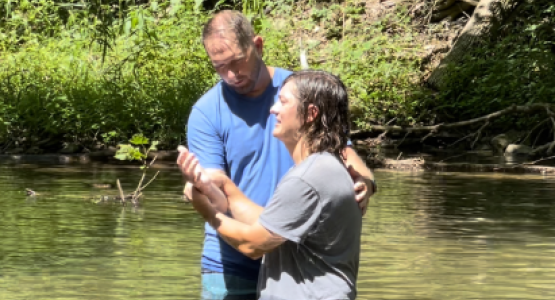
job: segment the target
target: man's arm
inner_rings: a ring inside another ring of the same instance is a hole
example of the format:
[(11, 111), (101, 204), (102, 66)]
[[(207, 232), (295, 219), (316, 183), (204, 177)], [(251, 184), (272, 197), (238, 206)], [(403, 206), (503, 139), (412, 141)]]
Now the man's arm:
[[(246, 224), (234, 219), (228, 217), (224, 214), (218, 211), (206, 201), (192, 202), (195, 208), (201, 215), (219, 234), (227, 243), (248, 257), (254, 259), (258, 259), (266, 253), (270, 252), (285, 242), (284, 238), (269, 231), (259, 224), (257, 220), (252, 224)], [(198, 193), (197, 189), (193, 188), (193, 194)]]
[[(192, 109), (188, 119), (187, 130), (187, 139), (188, 147), (192, 153), (196, 153), (198, 159), (202, 164), (207, 174), (225, 174), (224, 171), (227, 167), (225, 156), (225, 146), (221, 136), (219, 127), (213, 124), (218, 124), (213, 115), (204, 113), (207, 109), (201, 106), (200, 108), (195, 105)], [(220, 197), (216, 197), (212, 202), (219, 210), (225, 212), (228, 210), (227, 205), (227, 199)], [(185, 177), (186, 184), (184, 190), (185, 196), (194, 201), (191, 189), (190, 178)], [(177, 160), (178, 166), (184, 158), (181, 149)], [(178, 149), (182, 148), (187, 149), (181, 145)], [(217, 180), (213, 180), (214, 183), (218, 184)]]
[[(370, 170), (352, 147), (347, 147), (344, 152), (345, 156), (345, 160), (344, 162), (352, 176), (355, 182), (356, 199), (360, 206), (364, 215), (366, 211), (368, 204), (369, 198), (376, 192), (375, 187), (374, 175), (371, 170)], [(352, 169), (349, 167), (350, 165)]]

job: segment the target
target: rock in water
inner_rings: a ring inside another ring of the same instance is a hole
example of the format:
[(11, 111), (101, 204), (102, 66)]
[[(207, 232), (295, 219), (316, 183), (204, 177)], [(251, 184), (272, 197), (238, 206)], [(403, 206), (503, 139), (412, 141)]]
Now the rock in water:
[(509, 144), (506, 148), (504, 154), (506, 155), (504, 156), (511, 155), (527, 155), (531, 154), (533, 150), (531, 147), (524, 145), (513, 144)]
[(36, 196), (37, 194), (36, 192), (28, 188), (26, 188), (26, 192), (27, 196)]

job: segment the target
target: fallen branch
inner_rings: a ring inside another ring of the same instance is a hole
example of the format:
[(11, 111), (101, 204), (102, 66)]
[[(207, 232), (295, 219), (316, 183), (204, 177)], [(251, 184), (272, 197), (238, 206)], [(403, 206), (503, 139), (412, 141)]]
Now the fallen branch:
[(429, 170), (444, 172), (489, 172), (519, 174), (528, 173), (551, 174), (555, 174), (555, 167), (545, 166), (539, 166), (527, 164), (508, 165), (498, 164), (485, 164), (463, 163), (451, 163), (426, 161), (422, 158), (418, 158), (401, 160), (390, 159), (382, 157), (372, 157), (367, 161), (370, 167), (377, 168), (393, 169), (400, 171), (420, 171)]
[(505, 109), (480, 117), (463, 121), (451, 123), (441, 123), (436, 125), (426, 126), (400, 126), (396, 125), (392, 126), (388, 126), (372, 125), (370, 129), (357, 130), (351, 131), (351, 137), (356, 138), (372, 132), (381, 132), (385, 131), (394, 132), (408, 132), (412, 133), (423, 132), (435, 133), (439, 132), (442, 130), (463, 127), (493, 120), (505, 115), (519, 112), (520, 113), (527, 113), (539, 110), (544, 110), (555, 109), (555, 105), (544, 103), (536, 103), (522, 106), (513, 105)]

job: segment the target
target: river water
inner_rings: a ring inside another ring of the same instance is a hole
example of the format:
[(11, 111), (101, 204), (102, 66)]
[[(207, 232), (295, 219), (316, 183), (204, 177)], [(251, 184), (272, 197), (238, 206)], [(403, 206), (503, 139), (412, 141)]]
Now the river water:
[[(0, 299), (81, 299), (198, 299), (200, 286), (199, 265), (203, 229), (201, 220), (194, 212), (191, 206), (181, 200), (181, 176), (175, 167), (160, 165), (158, 178), (147, 188), (139, 209), (112, 203), (95, 203), (100, 195), (117, 195), (117, 188), (100, 188), (94, 184), (113, 184), (119, 177), (125, 191), (131, 192), (142, 175), (136, 166), (116, 166), (89, 163), (80, 165), (0, 164)], [(418, 172), (414, 173), (399, 173), (377, 170), (375, 174), (381, 191), (373, 197), (363, 225), (363, 245), (358, 285), (360, 299), (420, 299), (424, 300), (465, 299), (555, 299), (555, 177), (520, 175)], [(24, 191), (29, 187), (40, 194), (29, 198)]]

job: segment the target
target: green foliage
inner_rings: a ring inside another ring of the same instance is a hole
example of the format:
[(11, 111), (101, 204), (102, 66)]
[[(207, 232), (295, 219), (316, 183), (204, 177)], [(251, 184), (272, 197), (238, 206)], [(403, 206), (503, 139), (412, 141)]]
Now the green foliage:
[[(60, 2), (52, 0), (20, 1), (0, 0), (0, 119), (0, 143), (5, 144), (11, 141), (30, 144), (46, 138), (80, 143), (85, 146), (97, 143), (115, 145), (139, 132), (160, 142), (159, 147), (172, 148), (185, 140), (185, 124), (192, 105), (217, 80), (200, 40), (202, 26), (210, 14), (203, 10), (204, 1), (194, 0), (143, 1), (125, 0), (71, 1)], [(315, 9), (298, 2), (281, 0), (275, 2), (253, 1), (217, 1), (213, 10), (233, 7), (242, 10), (250, 19), (258, 33), (265, 38), (264, 58), (267, 64), (293, 70), (299, 68), (298, 34), (317, 36), (312, 40), (302, 40), (310, 66), (315, 69), (324, 69), (339, 75), (350, 90), (354, 123), (359, 127), (385, 123), (394, 118), (396, 124), (411, 125), (422, 122), (427, 116), (428, 92), (419, 86), (421, 77), (419, 31), (413, 27), (409, 9), (403, 5), (384, 16), (361, 22), (365, 15), (365, 2), (321, 3)], [(464, 119), (485, 114), (512, 104), (539, 102), (553, 102), (555, 98), (555, 77), (551, 76), (555, 59), (554, 30), (555, 6), (547, 0), (537, 0), (533, 4), (526, 2), (515, 17), (508, 14), (509, 25), (499, 21), (490, 40), (482, 41), (461, 65), (453, 66), (448, 89), (440, 93), (432, 110), (453, 119)], [(119, 159), (145, 159), (134, 150), (139, 144), (120, 147)], [(263, 7), (271, 7), (278, 17), (270, 19), (264, 16)]]
[[(138, 131), (162, 141), (167, 148), (182, 142), (185, 138), (184, 126), (192, 104), (214, 83), (216, 78), (209, 63), (200, 40), (201, 27), (208, 14), (194, 11), (192, 1), (151, 1), (148, 5), (128, 7), (122, 19), (115, 19), (106, 24), (101, 24), (97, 16), (82, 19), (81, 10), (70, 11), (66, 19), (51, 12), (57, 10), (57, 4), (46, 0), (31, 6), (25, 1), (20, 3), (19, 10), (13, 10), (0, 29), (0, 46), (3, 62), (0, 68), (0, 119), (4, 127), (0, 129), (7, 138), (26, 137), (28, 141), (37, 137), (76, 141), (84, 144), (98, 141), (107, 144), (114, 144)], [(38, 32), (50, 32), (46, 36)]]
[[(159, 143), (158, 141), (154, 141), (150, 143), (149, 139), (141, 134), (136, 134), (128, 141), (132, 144), (122, 144), (118, 145), (118, 149), (114, 157), (119, 160), (139, 161), (144, 163), (146, 167), (146, 163), (145, 161), (151, 151), (157, 151), (157, 146)], [(150, 146), (147, 150), (146, 146), (150, 144)]]
[[(521, 105), (540, 102), (555, 103), (555, 78), (553, 72), (555, 65), (555, 6), (551, 1), (537, 1), (524, 3), (514, 11), (501, 12), (500, 20), (496, 20), (490, 38), (479, 42), (466, 56), (462, 65), (450, 66), (450, 74), (447, 80), (449, 86), (440, 95), (437, 105), (440, 112), (447, 111), (452, 119), (466, 119), (483, 115), (516, 104)], [(504, 120), (513, 127), (523, 125), (536, 119), (519, 118), (515, 124), (513, 120)]]
[[(420, 112), (425, 92), (418, 86), (419, 80), (419, 48), (414, 42), (414, 37), (418, 34), (410, 25), (410, 20), (405, 11), (401, 9), (387, 15), (373, 23), (361, 25), (356, 24), (357, 18), (364, 8), (355, 4), (343, 6), (346, 23), (339, 22), (340, 26), (332, 27), (337, 29), (337, 34), (345, 38), (329, 40), (325, 46), (313, 51), (309, 51), (309, 56), (318, 53), (326, 59), (321, 63), (313, 62), (310, 67), (323, 69), (339, 75), (349, 89), (352, 105), (351, 109), (353, 122), (360, 128), (364, 128), (372, 124), (382, 124), (395, 117), (397, 124), (413, 124), (418, 121), (416, 117)], [(333, 19), (327, 11), (325, 17), (329, 21)], [(326, 9), (315, 10), (318, 14)], [(328, 10), (338, 12), (337, 8)], [(347, 23), (350, 18), (351, 22)]]

